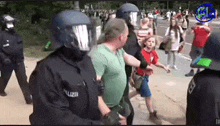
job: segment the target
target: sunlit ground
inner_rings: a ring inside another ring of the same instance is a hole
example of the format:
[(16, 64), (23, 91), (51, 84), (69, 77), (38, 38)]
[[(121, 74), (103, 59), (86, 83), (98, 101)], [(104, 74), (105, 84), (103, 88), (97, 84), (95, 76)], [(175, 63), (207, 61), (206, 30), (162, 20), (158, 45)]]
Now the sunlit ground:
[(44, 46), (31, 46), (24, 48), (24, 55), (28, 57), (32, 57), (41, 58), (42, 57), (43, 58), (50, 54), (52, 51), (46, 51), (42, 50), (44, 49)]

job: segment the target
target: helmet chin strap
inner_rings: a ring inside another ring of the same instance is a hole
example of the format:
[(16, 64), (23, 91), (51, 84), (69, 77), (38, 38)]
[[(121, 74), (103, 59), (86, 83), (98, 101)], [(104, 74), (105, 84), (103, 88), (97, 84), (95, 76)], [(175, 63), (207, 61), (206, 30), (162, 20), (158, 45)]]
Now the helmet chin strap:
[(14, 34), (12, 33), (16, 33), (15, 32), (14, 28), (6, 28), (5, 30), (8, 32)]
[(83, 58), (87, 53), (87, 51), (82, 51), (77, 47), (74, 46), (70, 44), (64, 43), (65, 50), (63, 51), (65, 56), (69, 59), (76, 60), (82, 60)]
[(6, 28), (4, 29), (10, 33), (15, 33), (14, 27), (13, 23), (6, 23)]

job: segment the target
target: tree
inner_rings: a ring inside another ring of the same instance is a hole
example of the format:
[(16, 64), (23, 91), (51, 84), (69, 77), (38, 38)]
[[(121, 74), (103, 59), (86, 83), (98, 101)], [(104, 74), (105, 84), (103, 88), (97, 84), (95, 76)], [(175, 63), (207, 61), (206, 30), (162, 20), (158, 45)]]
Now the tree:
[(111, 5), (111, 9), (115, 9), (116, 10), (120, 8), (120, 6), (124, 4), (124, 2), (118, 1), (111, 1), (109, 4)]
[(176, 6), (172, 6), (174, 7), (172, 9), (177, 12), (179, 11), (179, 7), (181, 7), (181, 10), (184, 10), (188, 8), (188, 6), (186, 2), (184, 1), (182, 2), (176, 1), (172, 4)]

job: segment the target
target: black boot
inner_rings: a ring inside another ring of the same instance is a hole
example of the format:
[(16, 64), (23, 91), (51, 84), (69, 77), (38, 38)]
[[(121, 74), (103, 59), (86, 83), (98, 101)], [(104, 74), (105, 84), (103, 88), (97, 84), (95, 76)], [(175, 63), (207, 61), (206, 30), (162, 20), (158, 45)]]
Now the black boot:
[(29, 96), (25, 98), (26, 104), (32, 104), (33, 100), (32, 102), (32, 98), (33, 97)]
[(149, 119), (154, 123), (157, 125), (162, 125), (162, 120), (158, 118), (157, 114), (157, 110), (156, 112), (155, 109), (153, 113), (150, 113), (150, 115)]
[(185, 74), (186, 77), (193, 76), (194, 76), (194, 70), (192, 68), (188, 74)]
[(0, 92), (0, 96), (4, 96), (2, 97), (7, 96), (7, 93), (5, 91), (1, 91), (3, 92)]

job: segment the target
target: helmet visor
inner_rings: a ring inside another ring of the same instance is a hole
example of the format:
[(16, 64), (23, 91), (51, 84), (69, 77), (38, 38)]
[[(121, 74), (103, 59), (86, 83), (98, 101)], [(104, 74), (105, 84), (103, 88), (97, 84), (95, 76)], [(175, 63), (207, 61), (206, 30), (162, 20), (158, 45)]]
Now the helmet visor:
[(7, 22), (13, 22), (14, 20), (14, 18), (9, 15), (8, 15), (4, 17)]
[(130, 23), (135, 27), (138, 28), (140, 26), (140, 22), (141, 16), (139, 12), (130, 12), (129, 15), (130, 19)]
[(78, 50), (85, 51), (90, 51), (91, 47), (94, 45), (95, 39), (93, 32), (93, 29), (90, 25), (90, 27), (87, 25), (78, 25), (76, 26), (72, 26), (72, 30), (71, 34), (72, 32), (71, 36), (73, 37), (73, 41), (71, 43), (72, 46), (76, 46), (80, 49)]
[(13, 23), (6, 23), (6, 27), (9, 29), (14, 28), (14, 27)]

